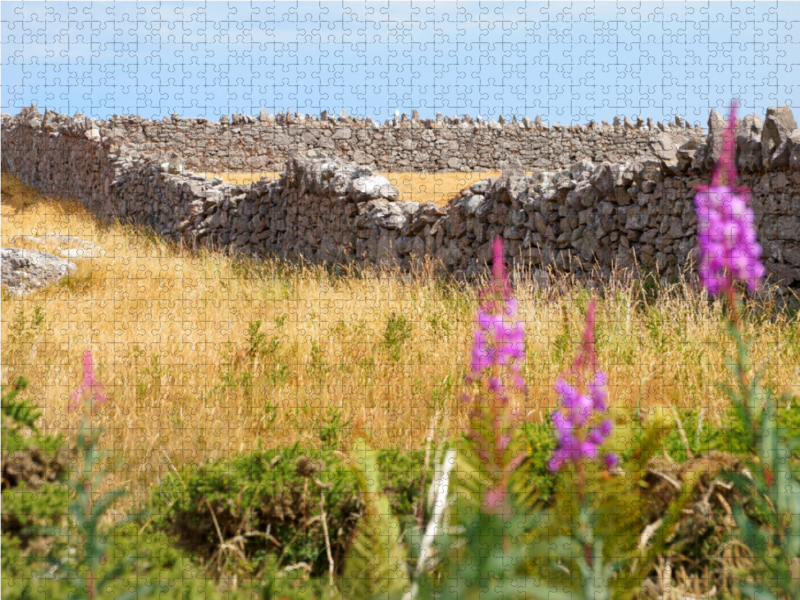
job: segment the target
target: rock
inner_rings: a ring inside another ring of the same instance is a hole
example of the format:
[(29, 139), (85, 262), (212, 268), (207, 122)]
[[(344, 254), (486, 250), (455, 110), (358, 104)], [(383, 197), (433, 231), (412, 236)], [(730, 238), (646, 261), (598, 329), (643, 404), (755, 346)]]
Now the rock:
[(724, 137), (724, 133), (728, 126), (728, 122), (716, 109), (712, 109), (708, 121), (708, 129), (709, 133), (706, 140), (706, 149), (704, 157), (704, 165), (708, 170), (713, 169), (720, 157), (723, 145)]
[(498, 118), (498, 122), (500, 125), (504, 125), (507, 123), (503, 114), (500, 114)]
[(535, 118), (534, 123), (538, 129), (542, 127), (542, 122), (541, 115), (537, 114)]
[(420, 120), (420, 116), (418, 111), (417, 109), (413, 109), (412, 112), (412, 120), (416, 122), (417, 122)]
[(763, 131), (763, 122), (760, 117), (754, 114), (750, 114), (741, 119), (737, 124), (736, 137), (737, 146), (739, 151), (738, 160), (738, 168), (742, 171), (756, 172), (762, 170), (763, 164), (762, 144), (761, 142)]
[(226, 115), (222, 115), (219, 122), (222, 124), (230, 124), (230, 118)]
[(763, 163), (771, 168), (789, 167), (791, 148), (790, 137), (793, 131), (798, 128), (789, 105), (778, 107), (768, 107), (761, 138)]
[(608, 162), (604, 162), (596, 166), (592, 174), (588, 180), (598, 193), (601, 199), (611, 196), (613, 192), (613, 188), (615, 177), (614, 166)]
[(641, 128), (644, 124), (644, 120), (641, 116), (637, 116), (636, 119), (636, 126), (637, 128)]
[(68, 260), (54, 255), (34, 250), (11, 248), (0, 248), (1, 271), (2, 287), (10, 293), (19, 296), (26, 295), (51, 284), (56, 283), (69, 274), (77, 271), (77, 266)]
[(629, 118), (625, 116), (624, 123), (624, 128), (630, 130), (635, 129), (635, 125), (633, 121)]
[(489, 180), (487, 179), (485, 180), (479, 181), (471, 185), (469, 189), (473, 194), (484, 194), (487, 189), (489, 184)]
[(684, 126), (684, 121), (681, 115), (677, 114), (676, 113), (674, 120), (675, 125), (679, 128), (683, 128)]
[(681, 172), (687, 170), (692, 164), (696, 153), (698, 149), (698, 143), (694, 140), (690, 140), (677, 148), (678, 169)]
[(654, 120), (650, 117), (648, 117), (647, 120), (647, 125), (648, 129), (652, 131), (654, 128)]
[(259, 117), (259, 121), (264, 122), (268, 121), (267, 120), (267, 112), (265, 108), (261, 108), (260, 111)]
[(680, 171), (680, 165), (677, 152), (678, 145), (672, 135), (665, 132), (661, 132), (654, 137), (650, 143), (651, 148), (655, 155), (662, 161), (664, 165), (671, 173), (676, 174)]
[(790, 167), (796, 169), (800, 169), (800, 129), (795, 129), (790, 137), (792, 148), (790, 156)]
[(615, 116), (613, 120), (613, 126), (616, 127), (620, 127), (621, 125), (621, 120), (619, 116)]
[(101, 247), (93, 242), (74, 236), (70, 236), (58, 234), (47, 234), (39, 237), (23, 235), (14, 236), (9, 242), (15, 244), (21, 242), (27, 242), (36, 244), (42, 246), (57, 245), (55, 252), (63, 258), (71, 259), (90, 258), (97, 258), (105, 255), (106, 251)]
[(376, 199), (397, 200), (399, 196), (399, 190), (393, 186), (386, 178), (380, 175), (370, 175), (365, 177), (360, 177), (352, 180), (348, 188), (348, 195), (356, 201), (363, 201), (371, 199)]
[(573, 179), (577, 181), (581, 181), (588, 178), (594, 170), (596, 166), (593, 162), (587, 159), (583, 159), (570, 165), (570, 171)]
[(181, 156), (176, 152), (174, 151), (169, 154), (168, 159), (169, 169), (169, 173), (174, 174), (179, 174), (183, 172), (185, 166), (185, 162)]
[(327, 121), (328, 117), (328, 113), (327, 110), (322, 110), (320, 114), (320, 120), (323, 121)]

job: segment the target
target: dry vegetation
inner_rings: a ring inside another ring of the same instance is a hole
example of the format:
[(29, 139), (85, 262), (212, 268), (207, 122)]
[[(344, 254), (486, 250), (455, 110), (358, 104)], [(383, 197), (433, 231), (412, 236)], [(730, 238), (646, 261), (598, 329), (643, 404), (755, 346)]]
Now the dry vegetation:
[[(354, 424), (360, 421), (374, 446), (421, 447), (436, 407), (449, 412), (450, 432), (465, 425), (467, 413), (460, 400), (477, 300), (473, 289), (432, 278), (428, 271), (406, 276), (390, 272), (334, 275), (322, 267), (235, 258), (213, 250), (193, 252), (127, 226), (100, 223), (76, 203), (42, 199), (4, 173), (2, 180), (2, 245), (18, 234), (62, 233), (95, 241), (108, 251), (103, 258), (78, 260), (79, 272), (58, 285), (21, 299), (2, 296), (2, 383), (8, 384), (21, 374), (31, 380), (30, 394), (44, 409), (43, 432), (75, 432), (80, 416), (67, 412), (68, 396), (81, 382), (83, 351), (91, 347), (100, 380), (105, 382), (112, 401), (95, 419), (105, 430), (103, 445), (124, 458), (106, 485), (134, 488), (129, 502), (137, 501), (170, 465), (221, 458), (253, 449), (299, 442), (315, 446), (338, 438), (346, 445), (354, 436)], [(684, 282), (651, 291), (640, 283), (616, 281), (604, 287), (598, 309), (599, 358), (609, 374), (612, 405), (704, 407), (715, 421), (727, 401), (714, 382), (729, 380), (723, 358), (734, 350), (723, 330), (722, 302), (711, 302)], [(552, 382), (578, 348), (588, 291), (565, 283), (560, 292), (538, 290), (528, 273), (513, 274), (527, 333), (527, 360), (524, 375), (530, 387), (523, 409), (536, 420), (557, 402)], [(763, 371), (763, 384), (781, 390), (799, 379), (800, 335), (797, 318), (759, 303), (748, 314), (744, 331), (755, 341), (751, 358)]]
[[(499, 176), (500, 172), (482, 172), (464, 173), (460, 172), (446, 173), (417, 173), (392, 172), (380, 174), (386, 177), (398, 189), (400, 194), (399, 199), (403, 201), (413, 201), (421, 203), (432, 202), (441, 206), (447, 205), (448, 201), (459, 194), (462, 189), (487, 178)], [(279, 178), (281, 173), (273, 172), (223, 172), (221, 173), (208, 173), (208, 177), (222, 177), (226, 182), (239, 185), (265, 178)]]

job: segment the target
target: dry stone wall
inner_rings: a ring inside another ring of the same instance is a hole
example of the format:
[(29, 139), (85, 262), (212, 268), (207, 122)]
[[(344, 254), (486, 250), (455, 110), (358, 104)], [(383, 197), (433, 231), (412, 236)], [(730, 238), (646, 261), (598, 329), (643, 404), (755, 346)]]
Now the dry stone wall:
[[(15, 117), (2, 116), (2, 167), (49, 195), (80, 197), (96, 213), (148, 225), (171, 239), (226, 246), (260, 256), (303, 257), (314, 262), (395, 264), (407, 269), (427, 256), (456, 276), (469, 278), (481, 272), (491, 257), (491, 242), (495, 235), (503, 235), (509, 260), (531, 267), (609, 272), (613, 266), (631, 267), (635, 260), (662, 273), (687, 265), (697, 241), (693, 199), (695, 185), (709, 181), (708, 169), (718, 157), (724, 119), (712, 110), (707, 136), (674, 128), (650, 139), (648, 152), (618, 163), (574, 160), (567, 169), (537, 169), (526, 175), (522, 161), (508, 160), (503, 174), (474, 184), (444, 206), (398, 201), (398, 191), (373, 169), (337, 158), (324, 148), (295, 153), (286, 160), (281, 178), (236, 187), (183, 169), (199, 157), (163, 157), (161, 149), (144, 149), (132, 141), (124, 126), (26, 109)], [(769, 109), (766, 120), (750, 114), (740, 122), (737, 140), (740, 183), (751, 188), (763, 258), (771, 279), (785, 287), (800, 287), (800, 132), (788, 107)]]
[(701, 129), (687, 129), (682, 119), (669, 125), (650, 123), (649, 128), (641, 118), (637, 124), (629, 119), (614, 125), (593, 122), (580, 126), (547, 125), (526, 119), (509, 123), (470, 117), (420, 120), (398, 117), (381, 125), (372, 120), (343, 117), (321, 119), (292, 113), (284, 115), (263, 114), (258, 118), (240, 115), (217, 122), (194, 118), (180, 119), (177, 115), (155, 122), (138, 116), (112, 117), (108, 126), (124, 129), (128, 141), (140, 151), (165, 155), (175, 150), (186, 157), (186, 168), (216, 171), (282, 171), (288, 155), (311, 149), (322, 149), (327, 155), (382, 171), (409, 172), (500, 171), (511, 158), (519, 160), (527, 170), (534, 168), (559, 170), (582, 158), (598, 162), (653, 156), (650, 141), (662, 132), (701, 134)]

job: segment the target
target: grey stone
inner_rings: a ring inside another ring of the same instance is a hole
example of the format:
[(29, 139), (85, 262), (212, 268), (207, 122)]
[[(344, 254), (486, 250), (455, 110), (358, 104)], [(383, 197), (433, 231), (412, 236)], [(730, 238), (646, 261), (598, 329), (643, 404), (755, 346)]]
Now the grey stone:
[(179, 174), (184, 171), (185, 163), (183, 159), (178, 153), (173, 151), (168, 156), (169, 173), (175, 174)]
[(370, 175), (365, 177), (360, 177), (352, 180), (348, 188), (349, 195), (358, 201), (361, 201), (372, 198), (377, 198), (391, 200), (397, 200), (399, 196), (399, 191), (384, 177), (380, 175)]
[(77, 265), (70, 261), (51, 254), (35, 250), (12, 248), (0, 248), (0, 261), (2, 265), (0, 269), (3, 289), (9, 293), (18, 296), (24, 296), (52, 284), (56, 283), (69, 274), (77, 272)]
[(795, 129), (792, 133), (790, 137), (790, 141), (792, 146), (791, 150), (790, 159), (790, 167), (796, 169), (800, 169), (800, 129)]
[(763, 122), (761, 118), (754, 114), (750, 114), (738, 121), (736, 129), (736, 141), (738, 149), (738, 168), (745, 172), (752, 172), (761, 170), (763, 165), (762, 145), (761, 141), (763, 129)]
[(798, 127), (789, 105), (778, 107), (769, 107), (767, 111), (761, 138), (763, 163), (771, 168), (777, 168), (788, 167), (790, 162), (791, 148), (790, 135)]
[(675, 175), (680, 171), (677, 151), (678, 145), (672, 135), (665, 132), (661, 132), (654, 137), (650, 143), (654, 153), (663, 163), (665, 167)]

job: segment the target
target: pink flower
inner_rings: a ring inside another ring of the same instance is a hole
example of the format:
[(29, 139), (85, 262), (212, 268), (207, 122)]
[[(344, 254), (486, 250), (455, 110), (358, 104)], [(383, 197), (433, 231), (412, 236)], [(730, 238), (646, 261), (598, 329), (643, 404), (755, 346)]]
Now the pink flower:
[[(509, 280), (503, 262), (503, 241), (499, 237), (494, 240), (494, 258), (491, 284), (481, 292), (482, 303), (476, 317), (470, 369), (466, 382), (472, 382), (480, 379), (490, 399), (489, 403), (475, 402), (471, 412), (467, 435), (474, 447), (475, 452), (488, 467), (492, 481), (484, 496), (484, 507), (488, 512), (506, 514), (510, 509), (507, 499), (507, 478), (527, 456), (521, 452), (511, 458), (507, 455), (513, 431), (521, 417), (518, 411), (509, 410), (506, 383), (511, 378), (515, 387), (524, 391), (525, 387), (521, 374), (522, 362), (525, 357), (525, 341), (524, 322), (517, 320), (518, 302), (512, 297)], [(472, 401), (467, 394), (461, 398), (466, 402)]]
[[(515, 374), (519, 372), (521, 362), (525, 357), (525, 340), (524, 323), (517, 320), (518, 302), (511, 295), (509, 282), (503, 263), (503, 249), (502, 238), (497, 237), (494, 244), (493, 282), (488, 292), (494, 292), (494, 297), (483, 305), (477, 315), (473, 346), (471, 353), (471, 366), (469, 380), (477, 379), (483, 371), (495, 365), (503, 366), (510, 365)], [(514, 382), (519, 388), (524, 385), (520, 376), (515, 375)], [(496, 298), (502, 294), (502, 303)]]
[[(589, 424), (595, 415), (606, 411), (608, 394), (606, 387), (609, 377), (602, 371), (596, 370), (593, 379), (588, 385), (588, 393), (582, 393), (567, 382), (564, 376), (559, 377), (554, 387), (561, 400), (561, 404), (565, 411), (556, 410), (551, 417), (556, 429), (558, 447), (548, 465), (551, 471), (557, 471), (565, 462), (577, 462), (584, 459), (597, 459), (602, 443), (613, 431), (613, 422), (607, 418), (599, 425), (587, 430)], [(594, 348), (594, 335), (595, 301), (588, 306), (586, 328), (584, 332), (581, 349), (568, 373), (581, 375), (583, 372), (597, 369), (597, 360)], [(619, 458), (612, 454), (605, 454), (604, 459), (609, 467), (615, 465)]]
[(98, 408), (94, 403), (95, 399), (98, 405), (107, 402), (107, 397), (103, 394), (104, 388), (103, 384), (98, 381), (94, 374), (91, 350), (87, 349), (84, 353), (84, 371), (82, 383), (71, 395), (72, 401), (68, 407), (69, 412), (75, 410), (79, 407), (80, 400), (88, 391), (89, 395), (89, 401), (92, 402), (92, 410), (94, 411)]
[(760, 260), (762, 248), (756, 241), (755, 219), (749, 204), (750, 194), (747, 188), (736, 186), (737, 173), (734, 162), (736, 149), (735, 132), (737, 103), (733, 100), (728, 128), (725, 132), (722, 152), (712, 175), (710, 185), (698, 186), (694, 200), (698, 222), (699, 274), (702, 285), (713, 295), (727, 291), (733, 284), (734, 280), (744, 281), (750, 291), (755, 291), (766, 271)]

